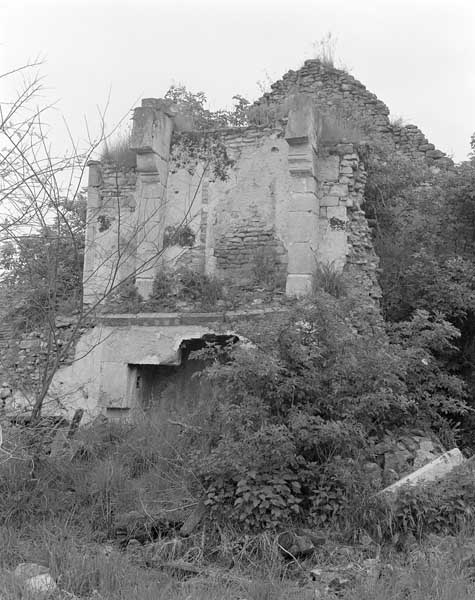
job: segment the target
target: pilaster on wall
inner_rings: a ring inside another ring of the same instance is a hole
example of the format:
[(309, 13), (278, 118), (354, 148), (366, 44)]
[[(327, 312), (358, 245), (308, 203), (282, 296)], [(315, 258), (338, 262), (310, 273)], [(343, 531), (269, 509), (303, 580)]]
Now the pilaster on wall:
[(143, 99), (141, 107), (134, 109), (131, 149), (137, 151), (137, 202), (135, 239), (136, 247), (136, 285), (139, 292), (145, 298), (150, 296), (163, 242), (163, 226), (166, 201), (166, 189), (169, 166), (170, 147), (174, 112), (168, 103), (155, 99)]
[(288, 165), (291, 178), (291, 192), (288, 210), (288, 263), (286, 287), (286, 294), (290, 296), (301, 296), (310, 293), (316, 265), (314, 250), (317, 246), (319, 207), (317, 195), (316, 164), (317, 137), (319, 128), (319, 121), (311, 96), (296, 95), (289, 98), (289, 114), (285, 137), (289, 145)]
[(100, 204), (100, 186), (102, 181), (101, 174), (101, 164), (97, 161), (90, 161), (88, 164), (89, 172), (87, 198), (87, 213), (85, 239), (85, 248), (83, 272), (83, 300), (85, 304), (92, 304), (96, 298), (95, 282), (97, 250), (96, 245), (96, 224), (95, 220)]

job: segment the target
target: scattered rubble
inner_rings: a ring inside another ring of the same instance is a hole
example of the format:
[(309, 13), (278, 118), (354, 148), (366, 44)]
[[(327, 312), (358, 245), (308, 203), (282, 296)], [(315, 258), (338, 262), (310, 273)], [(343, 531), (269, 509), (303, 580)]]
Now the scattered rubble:
[(341, 593), (353, 586), (356, 583), (364, 581), (367, 586), (374, 585), (380, 576), (381, 572), (381, 564), (379, 558), (367, 559), (360, 564), (354, 563), (350, 563), (342, 567), (331, 567), (315, 568), (310, 571), (311, 580), (316, 583), (315, 594), (315, 599), (317, 600), (334, 597), (335, 594)]
[(317, 546), (325, 545), (326, 537), (322, 536), (319, 536), (311, 531), (304, 529), (298, 529), (294, 531), (287, 531), (280, 534), (277, 539), (277, 542), (282, 553), (287, 556), (293, 558), (300, 558), (308, 556), (312, 554)]

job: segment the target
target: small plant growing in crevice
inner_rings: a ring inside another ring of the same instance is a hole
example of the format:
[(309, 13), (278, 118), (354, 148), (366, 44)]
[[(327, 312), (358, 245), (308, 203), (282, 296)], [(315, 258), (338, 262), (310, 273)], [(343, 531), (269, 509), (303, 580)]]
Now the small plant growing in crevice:
[(274, 290), (282, 288), (284, 283), (284, 279), (282, 276), (282, 272), (281, 265), (278, 264), (276, 255), (274, 249), (260, 248), (254, 254), (252, 266), (254, 284), (263, 285), (269, 289)]
[(102, 233), (103, 232), (108, 230), (111, 226), (111, 219), (106, 215), (100, 214), (102, 215), (98, 215), (97, 219), (98, 225), (98, 231)]
[(316, 270), (313, 276), (313, 293), (315, 294), (321, 291), (328, 293), (336, 298), (340, 298), (346, 296), (347, 292), (346, 284), (343, 273), (336, 268), (334, 262), (326, 263), (317, 262)]
[(187, 302), (198, 304), (204, 308), (214, 307), (218, 300), (222, 299), (224, 295), (223, 286), (221, 282), (215, 278), (199, 272), (187, 267), (183, 267), (175, 271), (171, 271), (164, 269), (160, 270), (156, 275), (154, 281), (152, 295), (145, 303), (143, 309), (152, 310), (160, 308), (171, 308), (175, 306), (177, 302)]
[(318, 41), (313, 44), (315, 54), (315, 58), (321, 61), (325, 66), (330, 67), (335, 67), (335, 53), (337, 42), (337, 38), (330, 32), (326, 32), (328, 33)]
[(215, 278), (188, 268), (182, 268), (177, 273), (178, 278), (180, 285), (180, 297), (184, 300), (191, 300), (200, 301), (203, 306), (214, 306), (218, 300), (223, 297), (223, 287), (220, 281)]
[(126, 313), (135, 313), (140, 310), (143, 299), (138, 291), (133, 278), (129, 278), (119, 284), (106, 300), (104, 304), (104, 312), (119, 313), (123, 312)]
[(173, 245), (177, 245), (183, 247), (190, 247), (194, 246), (196, 235), (188, 224), (186, 225), (170, 225), (166, 227), (164, 233), (163, 246), (168, 247)]

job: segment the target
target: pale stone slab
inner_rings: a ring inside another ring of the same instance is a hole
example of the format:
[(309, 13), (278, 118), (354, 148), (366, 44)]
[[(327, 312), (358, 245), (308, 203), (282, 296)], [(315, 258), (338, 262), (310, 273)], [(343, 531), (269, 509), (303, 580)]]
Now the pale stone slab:
[(316, 182), (314, 176), (302, 175), (298, 172), (294, 174), (293, 172), (290, 180), (291, 184), (291, 192), (299, 192), (303, 193), (308, 192), (315, 192), (316, 186)]
[(316, 145), (317, 132), (320, 127), (319, 120), (315, 106), (313, 96), (302, 94), (294, 94), (289, 97), (289, 109), (288, 118), (285, 135), (286, 140), (290, 144), (304, 140), (308, 140), (311, 144)]
[(318, 207), (318, 202), (315, 193), (294, 193), (289, 201), (289, 212), (316, 212)]
[(309, 295), (312, 289), (313, 279), (311, 275), (297, 274), (290, 274), (287, 276), (286, 287), (286, 295), (289, 296), (300, 297)]
[(332, 185), (330, 192), (331, 195), (342, 196), (347, 196), (348, 194), (348, 184), (346, 183), (340, 183)]
[(340, 204), (340, 200), (339, 196), (335, 196), (327, 195), (320, 200), (320, 206), (323, 207), (328, 207), (337, 206)]
[(323, 182), (327, 181), (329, 182), (338, 181), (339, 176), (340, 172), (340, 160), (338, 156), (329, 156), (329, 157), (318, 159), (316, 167), (316, 177), (319, 182)]
[(409, 485), (411, 486), (428, 482), (434, 481), (445, 476), (455, 467), (461, 464), (466, 460), (458, 448), (455, 448), (439, 456), (439, 457), (389, 486), (380, 492), (380, 494), (391, 493), (397, 492), (402, 486)]
[(289, 244), (288, 251), (288, 274), (310, 274), (315, 271), (316, 263), (315, 256), (310, 246), (307, 242), (297, 243)]
[(288, 216), (289, 222), (288, 238), (290, 243), (295, 242), (309, 242), (313, 239), (316, 225), (315, 219), (310, 217), (308, 213), (302, 212), (289, 212)]

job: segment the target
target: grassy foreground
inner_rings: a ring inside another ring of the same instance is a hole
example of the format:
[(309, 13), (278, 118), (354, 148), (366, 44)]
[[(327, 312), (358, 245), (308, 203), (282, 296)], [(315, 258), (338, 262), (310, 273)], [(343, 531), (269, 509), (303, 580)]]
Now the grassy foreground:
[[(123, 551), (114, 545), (93, 543), (83, 540), (64, 524), (50, 522), (37, 527), (20, 530), (4, 526), (0, 531), (0, 555), (1, 559), (0, 586), (2, 600), (16, 600), (40, 597), (26, 594), (12, 575), (13, 567), (24, 561), (36, 562), (48, 566), (60, 589), (51, 598), (62, 599), (70, 598), (116, 600), (274, 600), (336, 598), (332, 594), (319, 596), (315, 584), (308, 575), (308, 570), (314, 566), (343, 566), (345, 562), (354, 558), (354, 549), (343, 547), (322, 548), (317, 556), (312, 557), (300, 566), (287, 562), (269, 546), (269, 553), (255, 562), (251, 559), (236, 564), (231, 568), (208, 563), (200, 573), (185, 574), (146, 566), (139, 548)], [(388, 553), (381, 557), (382, 571), (378, 581), (357, 580), (338, 596), (346, 600), (470, 600), (475, 598), (475, 538), (460, 537), (434, 538), (423, 544), (415, 544), (405, 553)]]

